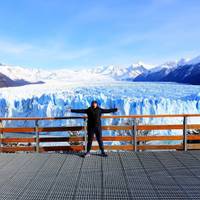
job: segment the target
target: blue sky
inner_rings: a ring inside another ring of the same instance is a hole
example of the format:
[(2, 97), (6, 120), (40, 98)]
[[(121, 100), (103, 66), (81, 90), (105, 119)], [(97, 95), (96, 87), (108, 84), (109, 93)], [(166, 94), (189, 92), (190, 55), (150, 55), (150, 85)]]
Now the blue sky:
[(141, 61), (155, 65), (170, 60), (176, 60), (185, 57), (194, 57), (200, 54), (200, 1), (198, 0), (16, 0), (2, 0), (0, 3), (0, 62), (9, 64), (53, 69), (66, 67), (73, 68), (91, 67), (101, 65), (127, 65)]

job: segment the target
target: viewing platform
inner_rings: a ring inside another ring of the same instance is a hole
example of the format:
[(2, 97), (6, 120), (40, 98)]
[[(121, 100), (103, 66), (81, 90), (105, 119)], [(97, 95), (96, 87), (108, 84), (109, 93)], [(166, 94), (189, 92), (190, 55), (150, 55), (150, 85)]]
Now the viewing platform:
[(95, 153), (92, 157), (82, 158), (79, 153), (55, 154), (44, 153), (42, 154), (35, 153), (19, 154), (0, 153), (0, 200), (40, 200), (89, 199), (93, 200), (108, 199), (138, 199), (142, 200), (147, 199), (165, 199), (175, 200), (182, 199), (189, 200), (200, 199), (200, 151), (178, 151), (174, 152), (166, 151), (164, 152), (109, 152), (107, 157), (102, 157)]
[[(117, 131), (124, 131), (122, 135), (103, 136), (103, 141), (116, 141), (123, 142), (118, 145), (113, 145), (105, 144), (105, 148), (108, 153), (108, 157), (103, 157), (98, 154), (98, 146), (93, 146), (93, 154), (89, 157), (83, 158), (83, 152), (87, 144), (86, 123), (87, 117), (41, 118), (0, 118), (0, 131), (1, 135), (0, 142), (0, 200), (40, 200), (89, 199), (93, 200), (97, 199), (138, 199), (142, 200), (147, 199), (183, 199), (187, 200), (200, 199), (200, 155), (199, 134), (189, 134), (188, 130), (200, 130), (200, 124), (192, 124), (188, 123), (188, 118), (200, 117), (198, 114), (184, 115), (146, 115), (124, 116), (105, 116), (104, 119), (115, 118), (129, 119), (131, 124), (108, 125), (102, 126), (103, 130)], [(41, 126), (40, 122), (44, 120), (68, 120), (71, 119), (78, 119), (83, 121), (82, 125), (78, 126), (73, 126), (47, 127)], [(139, 118), (182, 118), (182, 124), (145, 124), (139, 123)], [(181, 135), (145, 135), (141, 132), (151, 130), (179, 130)], [(7, 127), (5, 122), (14, 120), (27, 121), (32, 121), (35, 126), (27, 127)], [(62, 132), (77, 133), (82, 132), (82, 135), (69, 135), (65, 137), (53, 136), (44, 137), (43, 132), (47, 133), (52, 132)], [(154, 144), (154, 141), (178, 141), (178, 144)], [(8, 132), (12, 134), (12, 137), (7, 137)], [(19, 137), (18, 133), (22, 133), (23, 137)], [(57, 144), (52, 146), (50, 143)]]

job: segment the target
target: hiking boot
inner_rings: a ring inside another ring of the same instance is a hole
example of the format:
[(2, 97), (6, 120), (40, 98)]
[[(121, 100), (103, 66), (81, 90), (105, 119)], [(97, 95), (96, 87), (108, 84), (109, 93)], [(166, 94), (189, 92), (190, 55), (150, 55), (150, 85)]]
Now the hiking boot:
[(86, 152), (84, 155), (84, 157), (90, 157), (91, 156), (90, 152)]
[(105, 157), (109, 156), (104, 152), (103, 153), (102, 151), (101, 156)]

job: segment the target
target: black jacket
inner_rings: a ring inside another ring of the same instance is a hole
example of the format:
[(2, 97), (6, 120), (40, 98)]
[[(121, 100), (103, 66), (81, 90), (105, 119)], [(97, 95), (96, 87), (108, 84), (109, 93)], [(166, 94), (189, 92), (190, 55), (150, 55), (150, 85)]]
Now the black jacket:
[(101, 115), (104, 113), (109, 113), (116, 112), (117, 110), (117, 108), (111, 109), (103, 109), (99, 107), (94, 108), (90, 107), (86, 109), (71, 109), (71, 112), (78, 113), (83, 113), (87, 114), (88, 118), (88, 127), (97, 127), (101, 126)]

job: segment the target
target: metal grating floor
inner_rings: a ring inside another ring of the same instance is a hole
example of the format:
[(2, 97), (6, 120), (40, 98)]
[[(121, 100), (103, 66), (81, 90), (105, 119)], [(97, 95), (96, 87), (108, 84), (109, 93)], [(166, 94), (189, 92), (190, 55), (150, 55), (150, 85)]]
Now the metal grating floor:
[(136, 153), (132, 152), (108, 153), (110, 156), (105, 158), (95, 154), (90, 157), (84, 158), (77, 154), (0, 154), (0, 200), (38, 200), (47, 199), (51, 200), (64, 199), (130, 199), (171, 199), (200, 199), (200, 151), (189, 151), (187, 152), (142, 152)]

